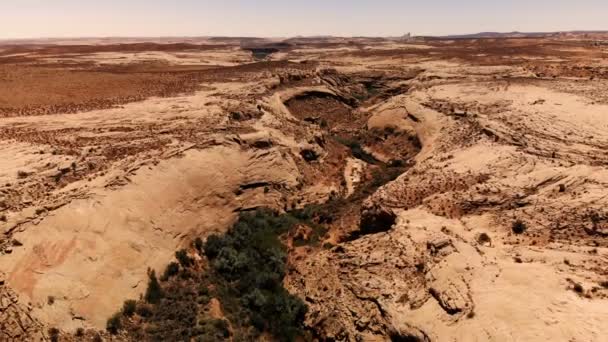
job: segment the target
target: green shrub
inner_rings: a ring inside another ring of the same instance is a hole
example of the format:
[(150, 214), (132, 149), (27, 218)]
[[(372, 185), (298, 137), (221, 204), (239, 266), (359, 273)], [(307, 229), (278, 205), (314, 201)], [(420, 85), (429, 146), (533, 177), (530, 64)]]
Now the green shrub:
[(163, 291), (159, 283), (154, 270), (148, 270), (149, 279), (148, 286), (145, 294), (145, 298), (146, 302), (154, 304), (159, 304), (164, 295)]
[(56, 328), (51, 328), (48, 330), (50, 341), (53, 342), (58, 342), (59, 340), (59, 335), (60, 333), (58, 329)]
[(136, 307), (136, 313), (140, 316), (144, 318), (147, 318), (152, 316), (153, 312), (152, 313), (152, 309), (148, 304), (142, 303), (138, 303)]
[(223, 319), (218, 319), (214, 320), (213, 325), (216, 329), (217, 331), (221, 333), (224, 338), (228, 338), (230, 336), (229, 325), (227, 321)]
[(388, 167), (395, 168), (400, 168), (405, 166), (405, 162), (403, 160), (399, 159), (393, 159), (389, 161), (388, 166)]
[(199, 322), (200, 328), (199, 326), (200, 332), (203, 336), (198, 340), (203, 341), (217, 341), (224, 340), (230, 337), (230, 333), (229, 324), (226, 320), (222, 319), (207, 319)]
[(354, 139), (348, 139), (337, 137), (336, 136), (336, 140), (340, 143), (346, 146), (351, 149), (351, 154), (356, 158), (370, 164), (375, 164), (379, 161), (370, 154), (365, 151), (361, 145), (360, 142)]
[(175, 255), (177, 259), (182, 267), (186, 268), (190, 267), (193, 263), (193, 260), (189, 257), (187, 252), (184, 248), (180, 250), (175, 252)]
[(194, 241), (194, 246), (200, 254), (201, 253), (203, 252), (203, 244), (204, 246), (202, 239), (199, 237), (197, 237)]
[(128, 317), (132, 317), (134, 314), (136, 310), (137, 302), (134, 300), (127, 300), (123, 303), (123, 307), (122, 312), (124, 316)]
[(523, 221), (519, 219), (512, 223), (512, 229), (513, 233), (518, 234), (522, 234), (527, 230), (527, 226), (526, 225)]
[(206, 305), (210, 302), (211, 298), (209, 296), (205, 295), (199, 295), (197, 302), (198, 304), (202, 305)]
[(170, 262), (167, 266), (161, 278), (162, 281), (166, 281), (179, 273), (179, 264), (175, 262)]
[(217, 235), (212, 235), (207, 238), (207, 239), (204, 245), (204, 252), (207, 257), (211, 259), (216, 257), (219, 253), (223, 246), (224, 239), (221, 237)]
[(106, 330), (110, 333), (114, 335), (118, 333), (122, 328), (121, 316), (120, 313), (116, 313), (109, 319), (108, 320), (106, 326)]
[(20, 179), (27, 178), (29, 175), (29, 173), (25, 171), (19, 170), (17, 173), (18, 178)]
[(200, 283), (198, 287), (198, 295), (201, 296), (208, 296), (210, 293), (208, 286), (206, 284)]

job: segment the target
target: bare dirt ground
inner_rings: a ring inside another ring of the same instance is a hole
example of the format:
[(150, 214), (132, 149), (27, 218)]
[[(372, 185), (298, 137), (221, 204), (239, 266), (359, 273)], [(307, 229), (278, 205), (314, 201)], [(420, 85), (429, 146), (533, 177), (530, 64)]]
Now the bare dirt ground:
[[(324, 229), (317, 244), (290, 244), (290, 267), (284, 286), (309, 306), (305, 324), (318, 340), (353, 341), (415, 340), (426, 341), (600, 341), (608, 335), (608, 154), (608, 37), (560, 37), (403, 42), (380, 39), (290, 39), (263, 60), (240, 47), (240, 39), (212, 39), (146, 43), (131, 41), (6, 42), (0, 45), (0, 341), (49, 340), (49, 328), (59, 328), (62, 340), (72, 340), (77, 328), (104, 330), (107, 319), (121, 307), (124, 299), (137, 298), (145, 291), (148, 267), (161, 271), (180, 247), (190, 246), (193, 238), (227, 230), (240, 212), (264, 206), (283, 212), (313, 204), (324, 206), (316, 221)], [(221, 303), (214, 301), (215, 312), (221, 312)]]

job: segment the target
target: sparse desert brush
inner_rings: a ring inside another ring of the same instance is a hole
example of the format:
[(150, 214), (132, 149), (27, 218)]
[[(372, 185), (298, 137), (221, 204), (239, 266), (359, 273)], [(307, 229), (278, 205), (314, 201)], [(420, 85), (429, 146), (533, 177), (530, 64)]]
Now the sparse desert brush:
[(581, 294), (585, 291), (584, 290), (583, 286), (579, 283), (575, 283), (573, 286), (573, 289), (576, 293)]
[(389, 161), (388, 166), (389, 167), (403, 167), (405, 166), (405, 162), (403, 160), (399, 159), (393, 159)]
[(149, 270), (148, 273), (149, 278), (148, 285), (145, 295), (146, 302), (153, 304), (158, 304), (164, 295), (163, 291), (159, 283), (154, 270)]
[(384, 127), (384, 132), (387, 134), (393, 134), (397, 131), (397, 127), (393, 125), (389, 125), (389, 126)]
[(204, 250), (203, 249), (204, 244), (201, 238), (199, 237), (198, 237), (194, 240), (193, 244), (197, 251), (200, 253)]
[(153, 312), (152, 313), (152, 309), (149, 304), (143, 303), (138, 303), (136, 307), (136, 314), (143, 318), (146, 318), (152, 316)]
[(179, 273), (179, 264), (175, 262), (170, 262), (167, 266), (161, 278), (162, 281), (166, 281), (168, 280)]
[(181, 266), (185, 268), (189, 267), (192, 265), (193, 261), (188, 255), (187, 251), (185, 249), (181, 249), (175, 253), (175, 255)]
[(512, 223), (512, 229), (513, 233), (518, 234), (522, 234), (527, 230), (527, 226), (526, 225), (522, 220), (518, 219)]
[(58, 329), (53, 327), (48, 330), (48, 334), (49, 334), (50, 341), (55, 342), (59, 341), (59, 335), (60, 333)]
[(376, 158), (371, 155), (365, 151), (361, 145), (360, 141), (356, 139), (345, 138), (339, 137), (335, 137), (336, 141), (350, 148), (351, 153), (354, 157), (363, 161), (370, 164), (376, 164), (377, 162)]
[(116, 313), (110, 318), (108, 320), (106, 324), (106, 330), (110, 333), (116, 335), (122, 328), (121, 313)]
[(480, 233), (477, 237), (477, 242), (481, 245), (491, 245), (492, 243), (490, 236), (486, 233)]
[(134, 300), (126, 300), (123, 305), (123, 307), (122, 312), (124, 316), (131, 317), (135, 314), (137, 306), (137, 302)]

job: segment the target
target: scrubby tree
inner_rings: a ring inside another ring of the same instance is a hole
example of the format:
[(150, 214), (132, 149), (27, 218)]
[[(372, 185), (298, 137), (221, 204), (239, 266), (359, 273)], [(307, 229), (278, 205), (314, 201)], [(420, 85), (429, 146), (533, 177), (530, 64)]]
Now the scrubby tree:
[(58, 329), (56, 328), (50, 328), (48, 331), (51, 342), (57, 342), (59, 341), (59, 337), (60, 333)]
[(201, 238), (199, 237), (197, 237), (194, 241), (194, 246), (200, 254), (201, 253), (203, 252), (203, 248), (204, 244)]
[(523, 221), (518, 219), (519, 220), (514, 221), (512, 225), (512, 229), (513, 233), (518, 234), (522, 234), (527, 230), (527, 226), (526, 225)]
[(191, 266), (193, 262), (192, 258), (189, 257), (187, 252), (185, 249), (181, 249), (174, 254), (182, 267), (187, 268)]
[(161, 280), (166, 281), (179, 273), (179, 264), (175, 262), (170, 262), (167, 266), (162, 276), (161, 275)]
[(131, 317), (133, 316), (136, 310), (137, 302), (134, 300), (127, 300), (123, 303), (123, 307), (122, 312), (124, 316)]
[(148, 286), (145, 294), (145, 298), (146, 302), (154, 304), (158, 304), (163, 297), (163, 291), (159, 283), (154, 270), (148, 270), (149, 279)]
[(121, 316), (120, 313), (115, 313), (112, 317), (108, 319), (106, 326), (106, 330), (112, 334), (117, 334), (122, 328)]
[(223, 246), (224, 239), (221, 237), (217, 235), (212, 235), (207, 238), (205, 245), (204, 243), (204, 252), (207, 257), (211, 259), (216, 257), (219, 253)]

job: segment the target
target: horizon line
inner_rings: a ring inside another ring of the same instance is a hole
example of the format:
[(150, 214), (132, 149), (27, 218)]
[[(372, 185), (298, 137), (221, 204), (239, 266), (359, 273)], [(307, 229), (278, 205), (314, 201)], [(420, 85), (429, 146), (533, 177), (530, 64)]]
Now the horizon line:
[[(259, 39), (280, 39), (303, 38), (399, 38), (409, 35), (405, 33), (402, 35), (359, 35), (349, 36), (325, 34), (309, 35), (277, 36), (258, 36), (236, 35), (168, 35), (164, 36), (144, 35), (125, 35), (73, 36), (37, 36), (9, 38), (0, 38), (0, 41), (37, 40), (81, 39), (130, 39), (159, 38), (169, 39), (172, 38), (236, 38)], [(483, 31), (471, 33), (457, 33), (441, 35), (421, 35), (411, 34), (411, 37), (446, 37), (471, 36), (485, 34), (547, 34), (570, 33), (608, 33), (608, 30), (578, 29), (572, 30), (544, 31)]]

